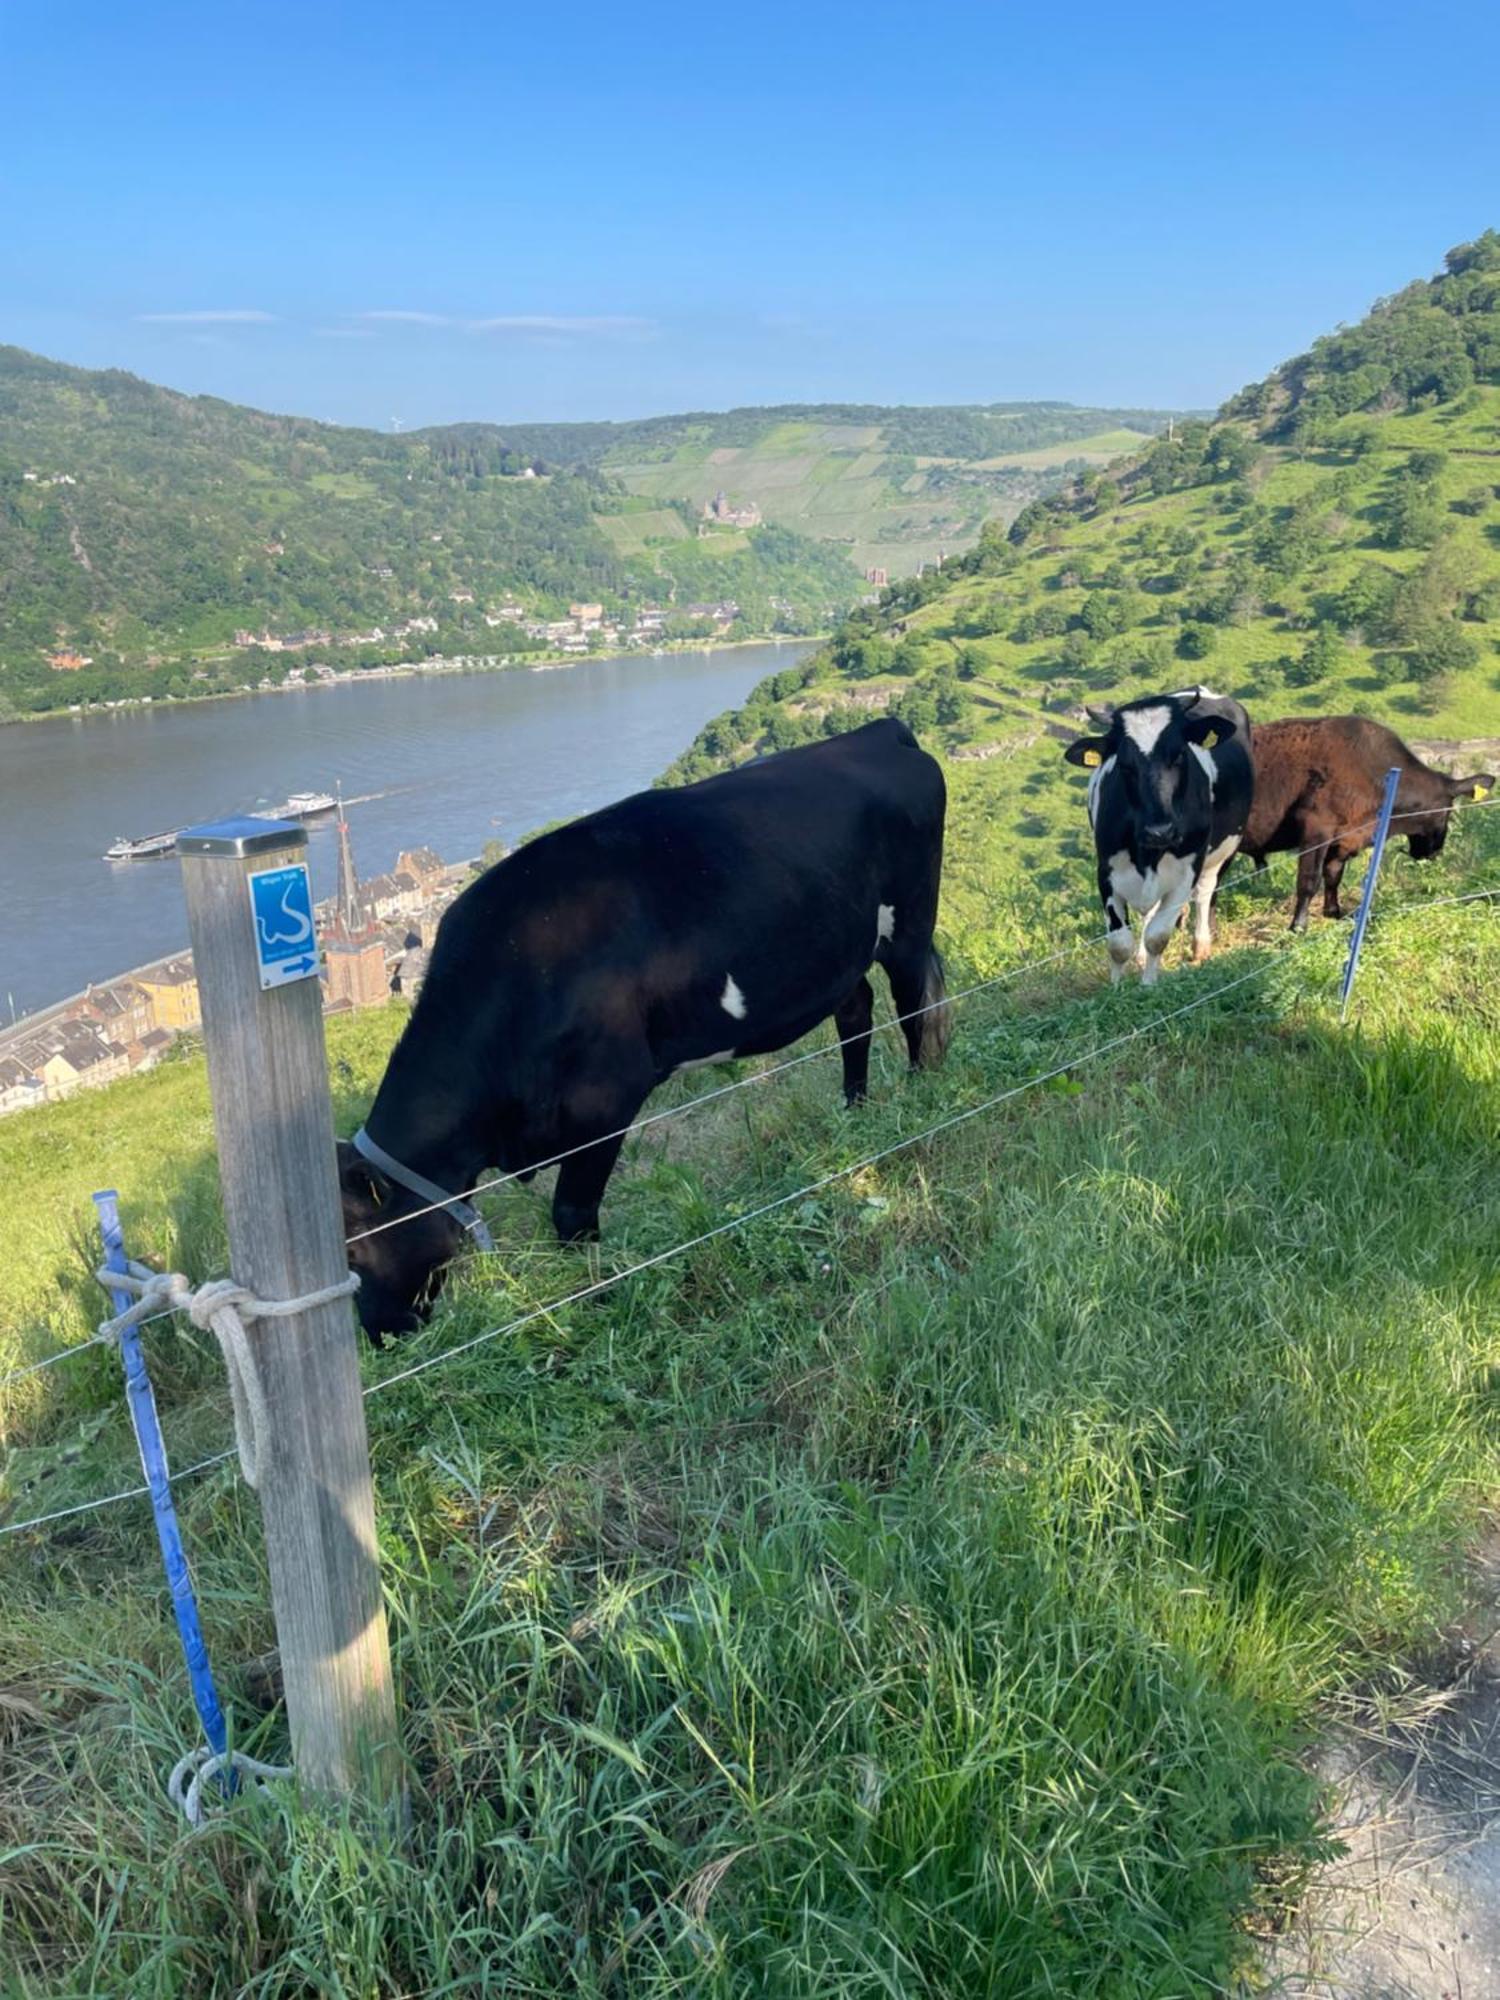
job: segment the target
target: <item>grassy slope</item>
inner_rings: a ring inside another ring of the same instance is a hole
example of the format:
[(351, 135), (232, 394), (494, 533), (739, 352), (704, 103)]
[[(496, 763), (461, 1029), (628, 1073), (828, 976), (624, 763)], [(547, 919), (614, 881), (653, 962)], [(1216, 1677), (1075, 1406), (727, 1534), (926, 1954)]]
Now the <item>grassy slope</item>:
[[(300, 1993), (312, 1964), (331, 1990), (637, 1994), (1175, 1994), (1212, 1991), (1242, 1950), (1241, 1916), (1316, 1840), (1316, 1802), (1289, 1755), (1314, 1701), (1429, 1637), (1454, 1593), (1450, 1548), (1495, 1476), (1490, 1372), (1497, 1359), (1500, 926), (1485, 907), (1391, 916), (1371, 941), (1358, 1029), (1340, 1032), (1333, 995), (1342, 932), (1280, 952), (1280, 907), (1257, 891), (1237, 909), (1233, 951), (1152, 993), (1102, 987), (1095, 950), (964, 1005), (948, 1071), (906, 1083), (883, 1047), (874, 1102), (854, 1120), (837, 1109), (831, 1067), (819, 1062), (643, 1135), (611, 1196), (602, 1265), (614, 1269), (827, 1172), (1260, 967), (1255, 981), (1047, 1088), (371, 1401), (383, 1544), (417, 1807), (411, 1852), (396, 1861), (280, 1806), (184, 1844), (157, 1783), (193, 1727), (139, 1504), (0, 1545), (0, 1714), (14, 1735), (0, 1786), (0, 1971), (31, 1993)], [(0, 1128), (7, 1211), (3, 1363), (81, 1332), (92, 1314), (73, 1247), (94, 1181), (119, 1181), (134, 1246), (199, 1271), (219, 1264), (203, 1072), (197, 1060)], [(109, 1357), (91, 1353), (11, 1403), (6, 1484), (14, 1516), (134, 1480)], [(254, 1504), (224, 1472), (181, 1495), (214, 1653), (242, 1730), (265, 1704), (245, 1665), (272, 1642)], [(548, 1242), (542, 1192), (513, 1189), (492, 1202), (506, 1254), (465, 1274), (428, 1336), (366, 1376), (443, 1349), (577, 1283), (580, 1263)], [(151, 1351), (177, 1463), (222, 1444), (228, 1424), (216, 1364), (158, 1328)], [(1389, 904), (1500, 878), (1500, 815), (1477, 812), (1437, 866), (1394, 865)], [(332, 1057), (343, 1120), (367, 1099), (399, 1015), (333, 1024)], [(1029, 935), (1001, 916), (975, 956), (1043, 952), (1093, 929), (1035, 898)]]

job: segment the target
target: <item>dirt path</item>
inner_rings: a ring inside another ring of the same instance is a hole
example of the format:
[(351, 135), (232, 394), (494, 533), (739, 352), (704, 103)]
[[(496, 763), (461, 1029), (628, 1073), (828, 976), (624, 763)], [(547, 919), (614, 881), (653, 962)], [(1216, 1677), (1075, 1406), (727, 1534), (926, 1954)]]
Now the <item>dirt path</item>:
[(1333, 1735), (1317, 1763), (1335, 1798), (1333, 1830), (1347, 1851), (1318, 1870), (1289, 1930), (1268, 1948), (1263, 1959), (1270, 1992), (1299, 2000), (1500, 2000), (1500, 1544), (1498, 1539), (1483, 1558), (1481, 1607), (1431, 1674), (1357, 1710)]

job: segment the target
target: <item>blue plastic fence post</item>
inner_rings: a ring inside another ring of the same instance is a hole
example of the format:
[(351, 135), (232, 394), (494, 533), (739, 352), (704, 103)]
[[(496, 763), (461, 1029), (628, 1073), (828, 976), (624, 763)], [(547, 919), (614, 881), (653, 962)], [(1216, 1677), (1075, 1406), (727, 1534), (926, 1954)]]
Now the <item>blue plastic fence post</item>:
[(1401, 772), (1398, 766), (1388, 772), (1381, 808), (1341, 989), (1341, 1019), (1345, 1017), (1357, 971), (1372, 904), (1377, 879), (1389, 830)]
[[(128, 1404), (154, 1512), (156, 1528), (193, 1697), (209, 1746), (216, 1755), (227, 1750), (227, 1730), (205, 1645), (189, 1566), (180, 1533), (169, 1481), (169, 1473), (154, 1396), (137, 1327), (123, 1329), (120, 1344)], [(99, 1216), (106, 1268), (123, 1273), (128, 1268), (119, 1217), (117, 1192), (107, 1189), (92, 1196)], [(128, 1292), (111, 1289), (115, 1313), (123, 1313), (134, 1302)], [(234, 1774), (231, 1768), (221, 1781), (234, 1790)]]

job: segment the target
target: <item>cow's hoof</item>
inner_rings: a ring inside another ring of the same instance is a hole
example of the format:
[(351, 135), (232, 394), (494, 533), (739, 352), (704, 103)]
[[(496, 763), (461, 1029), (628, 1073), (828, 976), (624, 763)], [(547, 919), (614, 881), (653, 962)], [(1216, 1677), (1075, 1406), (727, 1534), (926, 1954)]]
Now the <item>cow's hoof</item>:
[(554, 1223), (559, 1242), (567, 1246), (586, 1245), (600, 1240), (600, 1230), (597, 1216), (593, 1217), (563, 1214), (554, 1216)]
[(1200, 944), (1195, 941), (1192, 952), (1192, 963), (1199, 964), (1206, 962), (1211, 957), (1211, 945), (1207, 943)]

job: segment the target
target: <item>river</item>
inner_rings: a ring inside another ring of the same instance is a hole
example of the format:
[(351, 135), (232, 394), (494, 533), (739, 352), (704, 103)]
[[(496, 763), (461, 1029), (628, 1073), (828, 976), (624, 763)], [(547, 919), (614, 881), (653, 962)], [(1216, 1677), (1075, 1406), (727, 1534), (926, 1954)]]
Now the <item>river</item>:
[[(356, 863), (362, 877), (388, 870), (401, 849), (427, 843), (449, 861), (477, 854), (485, 845), (593, 809), (649, 784), (712, 716), (738, 704), (759, 680), (798, 659), (808, 645), (788, 642), (700, 652), (599, 658), (564, 668), (418, 676), (226, 700), (65, 717), (0, 729), (0, 1021), (30, 1011), (186, 944), (186, 922), (175, 858), (107, 864), (100, 857), (116, 835), (137, 836), (273, 805), (294, 791), (334, 789), (363, 800), (348, 811)], [(315, 892), (326, 896), (334, 885), (337, 846), (330, 818), (309, 828)]]

